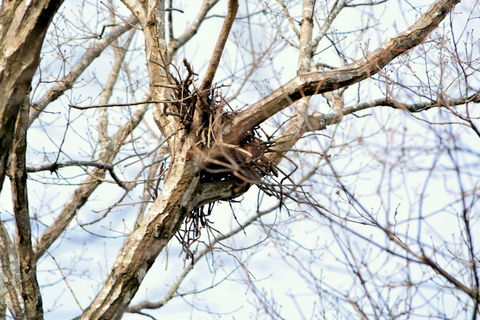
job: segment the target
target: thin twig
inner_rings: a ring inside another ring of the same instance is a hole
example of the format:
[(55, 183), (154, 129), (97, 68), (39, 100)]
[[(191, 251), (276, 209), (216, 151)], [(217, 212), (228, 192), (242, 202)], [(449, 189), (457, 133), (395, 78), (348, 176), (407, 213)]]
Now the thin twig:
[(125, 190), (128, 191), (132, 188), (121, 181), (115, 173), (114, 170), (114, 166), (110, 164), (100, 162), (86, 161), (69, 161), (65, 162), (57, 162), (43, 165), (27, 167), (27, 172), (32, 172), (47, 171), (54, 172), (63, 167), (76, 166), (92, 166), (97, 168), (102, 169), (108, 170), (111, 176), (116, 183)]

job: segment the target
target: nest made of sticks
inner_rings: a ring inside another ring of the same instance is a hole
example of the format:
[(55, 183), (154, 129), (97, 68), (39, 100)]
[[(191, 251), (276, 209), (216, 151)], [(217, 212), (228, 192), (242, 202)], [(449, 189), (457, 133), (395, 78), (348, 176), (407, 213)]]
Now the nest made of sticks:
[[(164, 114), (177, 116), (183, 124), (185, 129), (198, 137), (197, 147), (201, 156), (200, 171), (200, 183), (232, 182), (234, 192), (231, 200), (238, 195), (242, 194), (253, 184), (259, 185), (260, 189), (273, 191), (270, 195), (281, 195), (277, 198), (282, 198), (281, 192), (275, 192), (276, 188), (264, 183), (265, 179), (278, 177), (276, 166), (269, 159), (267, 155), (274, 142), (271, 136), (264, 134), (257, 128), (249, 131), (243, 135), (238, 145), (225, 144), (221, 140), (221, 131), (225, 122), (235, 116), (237, 112), (231, 109), (221, 93), (222, 85), (202, 92), (195, 87), (196, 74), (186, 60), (183, 61), (188, 74), (183, 79), (177, 69), (177, 77), (171, 75), (175, 84), (175, 101), (165, 106)], [(193, 247), (200, 237), (202, 228), (206, 228), (210, 231), (214, 230), (209, 220), (214, 204), (210, 203), (190, 212), (185, 219), (184, 226), (178, 232), (176, 236), (180, 242), (187, 259), (193, 259), (196, 251)]]
[(175, 101), (164, 108), (164, 113), (178, 116), (184, 125), (186, 130), (190, 130), (199, 137), (198, 150), (201, 154), (202, 160), (200, 169), (200, 181), (204, 183), (230, 180), (247, 187), (251, 185), (260, 183), (263, 177), (270, 174), (277, 175), (276, 166), (270, 162), (266, 156), (273, 142), (271, 137), (264, 135), (264, 141), (257, 128), (244, 134), (238, 145), (233, 145), (222, 143), (221, 138), (221, 130), (225, 122), (235, 116), (236, 112), (230, 109), (227, 102), (223, 97), (220, 90), (222, 86), (215, 87), (205, 92), (201, 92), (195, 87), (196, 75), (188, 62), (183, 60), (187, 75), (182, 79), (177, 69), (177, 77), (171, 75), (175, 83)]

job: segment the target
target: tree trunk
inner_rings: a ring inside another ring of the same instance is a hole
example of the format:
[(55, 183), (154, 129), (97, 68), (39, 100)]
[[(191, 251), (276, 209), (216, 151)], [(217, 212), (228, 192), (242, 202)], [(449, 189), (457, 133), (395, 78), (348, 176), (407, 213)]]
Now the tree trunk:
[(36, 1), (18, 0), (6, 1), (2, 2), (0, 14), (0, 57), (0, 82), (1, 86), (0, 95), (0, 193), (2, 188), (8, 160), (8, 154), (12, 144), (14, 127), (18, 113), (26, 95), (30, 89), (32, 79), (39, 64), (39, 56), (46, 32), (54, 15), (64, 0), (42, 0)]

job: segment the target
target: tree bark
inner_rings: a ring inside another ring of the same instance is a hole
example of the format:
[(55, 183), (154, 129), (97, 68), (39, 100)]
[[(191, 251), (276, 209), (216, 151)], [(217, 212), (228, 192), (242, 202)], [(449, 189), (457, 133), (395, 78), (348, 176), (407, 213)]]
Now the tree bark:
[(16, 229), (15, 230), (15, 249), (19, 265), (21, 284), (21, 302), (24, 308), (24, 312), (26, 319), (43, 319), (43, 315), (42, 300), (36, 274), (36, 261), (32, 246), (30, 218), (28, 204), (27, 183), (26, 156), (27, 142), (26, 138), (28, 123), (28, 117), (29, 105), (27, 100), (22, 106), (21, 105), (14, 132), (14, 139), (9, 168), (12, 192), (12, 199)]
[(64, 0), (41, 0), (37, 1), (17, 0), (3, 1), (0, 13), (0, 57), (0, 83), (1, 87), (0, 94), (0, 192), (3, 185), (8, 158), (8, 154), (12, 144), (14, 127), (20, 108), (24, 100), (25, 95), (29, 92), (32, 79), (39, 64), (39, 56), (46, 32), (54, 15)]
[[(2, 304), (2, 315), (6, 313), (6, 308), (7, 306), (14, 319), (25, 319), (25, 306), (22, 297), (20, 266), (13, 242), (3, 223), (0, 220), (0, 273), (2, 284), (0, 287), (0, 300)], [(5, 317), (0, 319), (5, 319)]]

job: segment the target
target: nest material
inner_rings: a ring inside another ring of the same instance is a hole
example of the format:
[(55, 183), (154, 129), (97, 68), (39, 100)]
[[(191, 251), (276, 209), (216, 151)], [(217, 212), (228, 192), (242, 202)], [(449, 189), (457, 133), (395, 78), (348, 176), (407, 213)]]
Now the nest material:
[(258, 184), (264, 176), (275, 171), (273, 166), (265, 155), (268, 149), (267, 143), (252, 135), (250, 135), (238, 146), (233, 145), (219, 144), (210, 149), (204, 158), (202, 164), (201, 177), (200, 175), (201, 182), (209, 182), (231, 180), (249, 184)]
[(182, 80), (178, 72), (178, 79), (171, 75), (176, 83), (175, 97), (177, 101), (169, 105), (169, 110), (163, 110), (167, 114), (179, 116), (186, 130), (190, 130), (200, 138), (199, 148), (202, 158), (200, 177), (200, 181), (204, 183), (210, 182), (231, 180), (248, 186), (252, 184), (260, 183), (262, 178), (266, 175), (272, 174), (276, 175), (276, 168), (266, 157), (271, 141), (263, 141), (256, 130), (252, 130), (246, 133), (238, 145), (228, 145), (221, 142), (220, 133), (224, 123), (235, 116), (236, 112), (224, 110), (227, 105), (221, 94), (218, 87), (201, 93), (195, 86), (195, 73), (185, 59), (184, 64), (188, 75)]
[[(262, 180), (277, 175), (277, 170), (274, 164), (266, 156), (272, 143), (271, 137), (267, 137), (267, 141), (262, 140), (258, 130), (252, 130), (246, 133), (238, 145), (230, 145), (221, 142), (221, 130), (225, 122), (235, 116), (236, 112), (224, 110), (228, 105), (222, 97), (218, 87), (207, 91), (208, 95), (198, 90), (195, 86), (195, 74), (189, 64), (184, 59), (184, 64), (188, 73), (184, 80), (178, 75), (178, 79), (171, 75), (176, 84), (175, 95), (176, 101), (165, 106), (164, 114), (178, 116), (184, 125), (185, 129), (198, 137), (197, 147), (202, 159), (200, 166), (200, 183), (210, 183), (231, 181), (235, 189), (232, 198), (246, 190), (253, 184), (262, 184)], [(196, 251), (192, 246), (199, 238), (201, 229), (213, 230), (208, 218), (215, 204), (211, 203), (194, 210), (188, 214), (184, 222), (184, 228), (178, 231), (176, 237), (180, 242), (187, 259), (193, 259)]]

